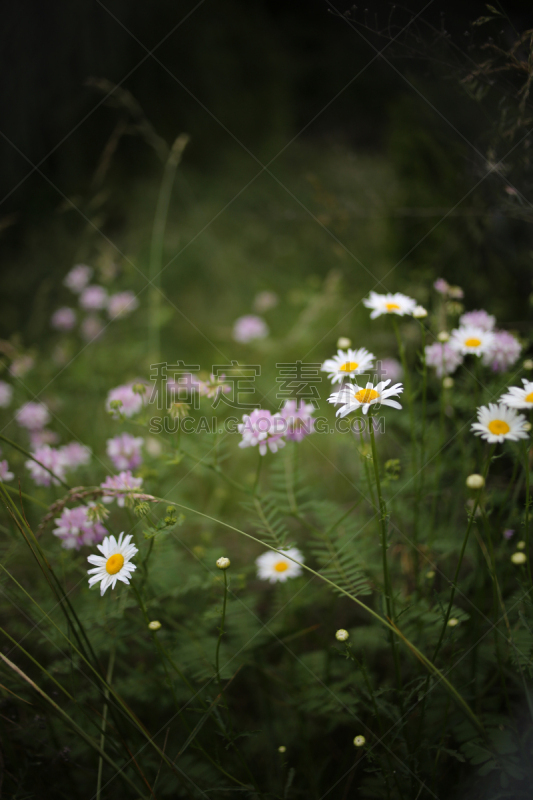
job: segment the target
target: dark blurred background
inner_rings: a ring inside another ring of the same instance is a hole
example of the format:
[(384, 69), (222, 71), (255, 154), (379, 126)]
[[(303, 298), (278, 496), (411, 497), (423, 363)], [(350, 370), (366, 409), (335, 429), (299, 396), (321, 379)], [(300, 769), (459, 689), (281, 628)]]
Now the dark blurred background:
[[(352, 150), (378, 152), (392, 160), (405, 190), (406, 206), (453, 205), (464, 177), (475, 175), (498, 126), (498, 105), (503, 94), (494, 93), (482, 108), (461, 89), (460, 80), (467, 72), (475, 36), (480, 48), (491, 33), (510, 45), (514, 36), (533, 24), (530, 2), (506, 2), (497, 7), (505, 13), (486, 29), (471, 24), (488, 11), (484, 2), (408, 2), (400, 6), (372, 0), (358, 7), (340, 0), (254, 0), (155, 0), (149, 3), (132, 0), (21, 0), (3, 5), (0, 35), (0, 154), (0, 249), (4, 286), (0, 302), (0, 335), (8, 336), (25, 325), (33, 296), (42, 281), (53, 275), (60, 281), (76, 255), (73, 243), (85, 224), (73, 214), (65, 224), (70, 236), (56, 245), (42, 236), (71, 198), (78, 204), (99, 187), (94, 175), (124, 113), (93, 81), (103, 79), (128, 91), (160, 137), (169, 145), (184, 130), (191, 136), (186, 164), (210, 180), (236, 145), (253, 163), (269, 161), (306, 125), (302, 136), (319, 150), (337, 144)], [(161, 174), (161, 162), (141, 137), (122, 136), (112, 153), (112, 166), (106, 173), (106, 186), (114, 187), (102, 225), (112, 234), (128, 223), (123, 204), (129, 186), (141, 176)], [(481, 248), (529, 246), (529, 220), (503, 219), (500, 214), (486, 228), (497, 232), (497, 242), (478, 241)], [(418, 224), (403, 220), (398, 230), (398, 255), (409, 250), (410, 226)], [(40, 264), (28, 255), (28, 243), (43, 250)], [(389, 64), (378, 58), (356, 77), (384, 46)], [(460, 280), (465, 267), (451, 268), (448, 278)], [(431, 102), (422, 102), (405, 77)], [(513, 95), (512, 76), (502, 91)], [(482, 261), (475, 265), (483, 285)], [(477, 156), (464, 140), (476, 143)], [(392, 40), (409, 23), (408, 30)]]

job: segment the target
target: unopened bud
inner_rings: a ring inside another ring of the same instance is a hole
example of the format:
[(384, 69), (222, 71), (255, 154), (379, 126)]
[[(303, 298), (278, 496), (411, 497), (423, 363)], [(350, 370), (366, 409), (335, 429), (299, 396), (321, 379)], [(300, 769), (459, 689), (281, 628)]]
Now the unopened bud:
[(524, 564), (527, 560), (526, 553), (522, 552), (519, 551), (514, 553), (511, 557), (511, 561), (516, 565), (520, 565)]
[(351, 339), (346, 337), (339, 337), (338, 341), (337, 342), (337, 347), (341, 349), (348, 348), (351, 346)]
[(415, 318), (420, 319), (426, 318), (428, 314), (427, 310), (423, 307), (419, 305), (417, 305), (413, 311), (411, 315)]
[(482, 475), (478, 474), (472, 474), (467, 477), (466, 481), (466, 485), (469, 489), (478, 490), (484, 487), (485, 481)]
[(441, 331), (437, 336), (438, 341), (442, 343), (444, 343), (448, 342), (450, 337), (448, 332), (446, 331)]
[(159, 630), (162, 626), (160, 622), (158, 620), (154, 620), (149, 622), (148, 626), (150, 630), (155, 631)]
[(443, 388), (447, 389), (451, 389), (454, 385), (454, 379), (448, 376), (447, 376), (443, 378), (443, 383), (442, 381)]
[(360, 747), (364, 745), (366, 743), (366, 739), (363, 735), (359, 735), (354, 738), (353, 743), (356, 747)]
[(349, 633), (347, 630), (343, 629), (339, 629), (338, 631), (337, 629), (335, 636), (338, 641), (342, 642), (346, 641), (349, 637)]
[(216, 565), (220, 570), (225, 570), (229, 568), (231, 563), (229, 558), (225, 557), (221, 557), (216, 561)]

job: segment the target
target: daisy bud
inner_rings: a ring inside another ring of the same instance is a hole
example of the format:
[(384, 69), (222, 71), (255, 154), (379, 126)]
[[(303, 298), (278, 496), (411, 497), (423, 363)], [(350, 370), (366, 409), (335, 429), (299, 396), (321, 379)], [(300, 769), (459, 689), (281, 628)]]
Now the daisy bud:
[(522, 428), (523, 430), (528, 432), (531, 431), (532, 427), (531, 423), (527, 421), (522, 424)]
[(456, 618), (450, 618), (447, 623), (447, 626), (450, 627), (454, 627), (458, 625), (459, 624), (459, 620)]
[(448, 342), (450, 337), (448, 332), (446, 331), (440, 331), (437, 337), (438, 341), (444, 343)]
[(431, 579), (435, 577), (435, 571), (431, 570), (426, 573), (426, 577), (427, 579)]
[(351, 345), (351, 339), (350, 339), (346, 337), (339, 337), (338, 341), (337, 342), (337, 347), (341, 349), (345, 349), (350, 347)]
[(417, 305), (413, 311), (411, 315), (415, 318), (420, 319), (426, 318), (428, 314), (427, 310), (423, 307), (419, 305)]
[(229, 568), (231, 563), (229, 558), (225, 557), (221, 557), (216, 561), (216, 565), (220, 570), (225, 570)]
[(150, 630), (155, 631), (159, 630), (162, 626), (160, 622), (158, 620), (154, 620), (149, 622), (148, 626)]
[(282, 745), (278, 747), (278, 752), (282, 754), (286, 752), (286, 746)]
[(454, 379), (448, 376), (443, 378), (443, 388), (448, 389), (449, 389), (453, 388), (454, 384)]
[(519, 541), (516, 545), (517, 549), (520, 550), (524, 550), (526, 546), (526, 543), (523, 541)]
[(343, 629), (339, 629), (338, 631), (337, 629), (335, 636), (338, 641), (342, 642), (346, 641), (349, 637), (349, 633), (347, 630)]
[(520, 565), (524, 564), (527, 560), (525, 553), (521, 552), (515, 552), (511, 557), (511, 559), (512, 563), (516, 565)]
[(485, 481), (482, 475), (476, 474), (472, 474), (467, 477), (466, 481), (466, 485), (469, 489), (473, 489), (478, 490), (484, 487)]
[(529, 370), (533, 369), (533, 360), (531, 359), (525, 359), (523, 363), (523, 368), (527, 370)]
[(354, 738), (353, 743), (356, 747), (360, 747), (364, 745), (366, 743), (366, 739), (363, 735), (359, 735)]

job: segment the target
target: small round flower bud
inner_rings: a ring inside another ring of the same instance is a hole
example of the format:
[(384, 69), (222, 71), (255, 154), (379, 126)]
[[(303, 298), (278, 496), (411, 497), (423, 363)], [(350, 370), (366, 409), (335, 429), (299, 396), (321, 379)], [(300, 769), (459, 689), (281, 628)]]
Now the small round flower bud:
[(466, 482), (466, 486), (470, 489), (478, 490), (484, 487), (485, 481), (482, 475), (478, 474), (472, 474), (467, 477)]
[(464, 292), (462, 288), (458, 286), (450, 286), (448, 292), (449, 292), (449, 296), (454, 299), (462, 299), (464, 296)]
[(449, 389), (453, 388), (454, 384), (454, 380), (451, 376), (447, 376), (443, 378), (443, 388), (448, 389)]
[(155, 631), (159, 630), (162, 626), (160, 622), (158, 620), (154, 620), (149, 622), (148, 626), (150, 630)]
[(346, 641), (349, 637), (349, 632), (344, 629), (340, 629), (336, 631), (335, 636), (338, 641), (342, 642)]
[(517, 542), (516, 546), (518, 550), (524, 550), (526, 546), (526, 545), (525, 541), (521, 541)]
[(531, 431), (532, 427), (531, 423), (527, 421), (523, 423), (522, 428), (525, 431)]
[(413, 317), (418, 319), (422, 319), (426, 317), (427, 317), (428, 313), (426, 309), (420, 305), (417, 305), (413, 311), (412, 314)]
[(282, 745), (278, 747), (278, 752), (282, 754), (286, 752), (286, 746)]
[(435, 577), (435, 571), (431, 570), (426, 573), (426, 577), (427, 579), (431, 579)]
[(446, 331), (441, 331), (437, 336), (438, 341), (444, 343), (448, 342), (450, 337), (448, 332)]
[(146, 392), (146, 387), (144, 384), (140, 383), (136, 383), (131, 387), (133, 393), (143, 396)]
[(511, 559), (512, 563), (516, 565), (520, 565), (524, 564), (527, 560), (526, 554), (523, 552), (518, 551), (514, 553), (511, 557)]
[(339, 337), (338, 341), (337, 342), (337, 347), (341, 349), (345, 348), (349, 348), (351, 345), (351, 339), (347, 337)]
[(229, 558), (225, 557), (221, 557), (216, 561), (216, 565), (220, 570), (225, 570), (229, 568), (231, 563)]
[(454, 627), (458, 625), (459, 624), (459, 620), (456, 618), (450, 618), (447, 623), (447, 626), (450, 627)]
[(523, 363), (523, 368), (527, 370), (529, 370), (533, 369), (533, 359), (525, 359)]
[(366, 739), (363, 735), (358, 735), (354, 738), (353, 743), (356, 747), (360, 747), (364, 745), (366, 743)]

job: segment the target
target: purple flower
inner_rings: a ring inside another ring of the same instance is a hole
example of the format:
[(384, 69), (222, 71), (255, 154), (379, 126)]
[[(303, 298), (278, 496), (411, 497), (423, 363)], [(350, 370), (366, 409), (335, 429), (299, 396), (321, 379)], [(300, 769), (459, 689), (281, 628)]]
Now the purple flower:
[(123, 434), (107, 440), (106, 451), (114, 466), (118, 470), (129, 470), (137, 468), (142, 462), (141, 448), (143, 447), (144, 441), (142, 437), (135, 437), (128, 433), (121, 433)]
[(277, 305), (279, 301), (278, 295), (272, 291), (266, 290), (258, 293), (254, 299), (253, 306), (255, 311), (259, 313), (264, 313)]
[(71, 509), (65, 508), (60, 516), (55, 521), (56, 528), (53, 530), (53, 534), (62, 540), (62, 546), (66, 549), (74, 549), (78, 550), (84, 545), (93, 545), (99, 543), (103, 539), (106, 534), (105, 528), (98, 522), (90, 522), (88, 518), (88, 507), (84, 506), (79, 506)]
[(13, 389), (11, 385), (5, 382), (0, 380), (0, 407), (6, 407), (10, 405), (12, 399), (13, 393)]
[(110, 296), (108, 303), (108, 313), (110, 318), (113, 319), (119, 318), (125, 316), (135, 310), (139, 306), (139, 302), (132, 291), (124, 291)]
[(378, 370), (376, 370), (379, 381), (388, 379), (393, 383), (398, 381), (403, 376), (403, 369), (399, 361), (393, 358), (379, 359), (376, 364)]
[(463, 356), (456, 350), (447, 343), (437, 342), (425, 348), (426, 360), (427, 365), (436, 369), (436, 373), (439, 378), (452, 374), (463, 361)]
[(90, 342), (95, 340), (101, 336), (104, 330), (103, 322), (97, 316), (89, 315), (81, 322), (81, 335), (84, 340)]
[(484, 310), (474, 310), (463, 314), (459, 319), (460, 325), (465, 327), (470, 326), (476, 327), (486, 332), (493, 330), (496, 322), (495, 317)]
[(19, 425), (26, 428), (31, 431), (37, 431), (42, 429), (50, 420), (50, 415), (46, 406), (43, 403), (29, 402), (16, 411), (16, 419)]
[(503, 532), (503, 536), (506, 540), (510, 540), (513, 536), (515, 532), (515, 530), (513, 529), (505, 529)]
[[(106, 409), (111, 412), (114, 419), (118, 419), (121, 414), (127, 417), (131, 417), (140, 412), (142, 408), (143, 404), (142, 398), (140, 394), (134, 392), (131, 385), (121, 385), (111, 390), (108, 394), (106, 402)], [(111, 408), (111, 402), (120, 402), (119, 410)]]
[(0, 481), (3, 482), (11, 481), (14, 477), (14, 473), (10, 472), (7, 459), (0, 461)]
[(108, 300), (108, 296), (105, 288), (97, 285), (93, 285), (85, 288), (80, 295), (79, 302), (81, 307), (86, 310), (100, 310), (107, 307)]
[[(58, 450), (52, 448), (48, 445), (43, 445), (31, 453), (40, 464), (28, 459), (25, 463), (26, 468), (30, 471), (32, 477), (36, 484), (42, 486), (59, 485), (60, 481), (64, 479), (65, 473), (65, 466), (62, 453)], [(53, 477), (47, 469), (52, 471), (55, 477)]]
[(66, 307), (62, 307), (55, 311), (51, 318), (51, 325), (54, 329), (62, 331), (68, 331), (73, 329), (76, 323), (76, 313), (72, 308)]
[(14, 358), (9, 368), (10, 374), (14, 377), (22, 377), (26, 374), (33, 368), (34, 364), (34, 358), (29, 355), (24, 355)]
[(483, 354), (482, 359), (483, 364), (491, 367), (494, 372), (503, 372), (510, 368), (518, 359), (520, 355), (522, 347), (518, 340), (511, 334), (506, 331), (495, 331), (492, 342), (487, 351)]
[(284, 433), (285, 437), (288, 441), (293, 441), (300, 442), (308, 435), (314, 432), (314, 425), (316, 420), (312, 416), (315, 410), (313, 404), (306, 404), (304, 400), (300, 400), (299, 406), (296, 400), (288, 400), (284, 405), (280, 415), (286, 424)]
[(443, 278), (439, 278), (434, 282), (433, 286), (436, 291), (443, 295), (447, 294), (450, 287), (448, 283)]
[(143, 482), (142, 478), (134, 478), (130, 470), (121, 472), (116, 476), (109, 476), (99, 485), (103, 489), (115, 490), (111, 492), (105, 493), (102, 499), (104, 503), (110, 503), (116, 499), (119, 506), (124, 507), (126, 498), (132, 494), (132, 492), (140, 488)]
[(66, 469), (71, 470), (75, 469), (80, 466), (88, 464), (91, 458), (91, 449), (88, 447), (77, 442), (74, 441), (60, 448)]
[(73, 292), (78, 294), (87, 286), (88, 282), (92, 276), (93, 272), (93, 268), (82, 264), (80, 264), (73, 267), (66, 276), (63, 282), (63, 284)]
[(282, 438), (284, 430), (287, 426), (286, 421), (282, 419), (280, 414), (272, 415), (269, 410), (254, 409), (250, 415), (243, 415), (243, 422), (238, 425), (238, 431), (242, 434), (243, 438), (238, 447), (244, 448), (259, 445), (259, 451), (261, 455), (265, 455), (268, 447), (273, 454), (279, 449), (286, 445)]
[(247, 343), (254, 340), (266, 338), (269, 333), (269, 329), (264, 320), (258, 316), (252, 315), (247, 315), (239, 318), (235, 321), (233, 329), (233, 337), (236, 342)]
[(45, 429), (41, 429), (43, 430), (30, 431), (30, 441), (32, 448), (36, 448), (41, 446), (45, 444), (56, 444), (59, 440), (59, 436), (55, 432)]

